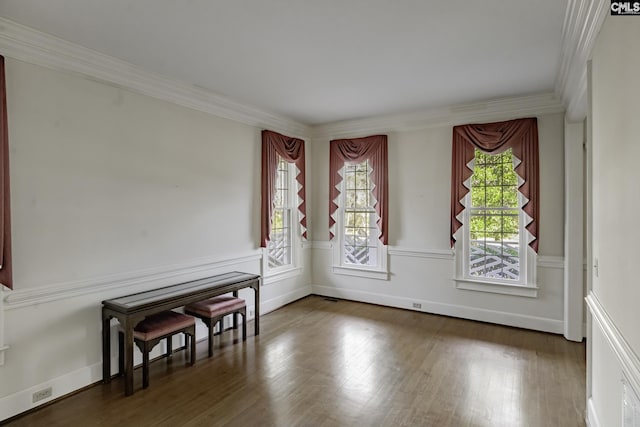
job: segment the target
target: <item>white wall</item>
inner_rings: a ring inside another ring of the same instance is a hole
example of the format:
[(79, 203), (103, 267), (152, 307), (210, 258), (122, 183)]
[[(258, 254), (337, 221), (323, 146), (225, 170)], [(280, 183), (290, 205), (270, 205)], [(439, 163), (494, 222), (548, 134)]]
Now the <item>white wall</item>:
[[(0, 368), (0, 421), (32, 407), (31, 392), (52, 385), (54, 398), (101, 379), (100, 303), (104, 299), (225, 271), (238, 270), (260, 273), (259, 227), (260, 175), (260, 129), (185, 108), (72, 74), (55, 71), (8, 58), (7, 81), (11, 166), (14, 273), (15, 290), (4, 292), (4, 323), (5, 363)], [(269, 311), (309, 293), (309, 251), (301, 253), (306, 267), (299, 276), (265, 284), (262, 295), (262, 311)], [(253, 308), (253, 292), (245, 292), (249, 306)]]
[[(0, 420), (32, 408), (31, 393), (52, 385), (54, 398), (101, 380), (100, 303), (103, 299), (229, 270), (260, 272), (259, 229), (260, 129), (161, 101), (71, 73), (55, 71), (7, 58), (7, 77), (12, 183), (15, 290), (0, 293)], [(381, 281), (336, 275), (331, 272), (331, 253), (328, 238), (328, 135), (307, 142), (307, 186), (310, 243), (302, 248), (302, 271), (298, 276), (266, 279), (262, 291), (262, 312), (270, 311), (311, 292), (407, 308), (417, 301), (425, 311), (563, 333), (563, 114), (539, 114), (541, 161), (541, 243), (538, 272), (539, 296), (534, 299), (455, 289), (452, 281), (453, 261), (449, 245), (451, 125), (426, 126), (422, 129), (389, 132), (391, 280)], [(548, 101), (544, 95), (504, 103), (509, 106)], [(511, 119), (506, 116), (464, 122)], [(245, 293), (252, 308), (252, 292)], [(4, 353), (3, 343), (11, 347)]]
[(519, 297), (456, 289), (453, 282), (454, 260), (450, 253), (449, 234), (451, 145), (452, 126), (437, 126), (420, 130), (389, 132), (389, 191), (390, 281), (385, 281), (343, 276), (331, 272), (332, 253), (328, 238), (328, 173), (329, 137), (319, 137), (313, 140), (312, 149), (315, 206), (322, 206), (314, 211), (313, 224), (314, 251), (313, 260), (313, 289), (315, 293), (412, 309), (414, 302), (421, 304), (424, 311), (531, 328), (559, 333), (563, 333), (563, 272), (562, 268), (564, 208), (563, 184), (564, 180), (563, 113), (540, 115), (539, 120), (541, 195), (540, 246), (538, 276), (539, 293), (537, 298)]
[(622, 412), (622, 375), (628, 375), (639, 392), (640, 380), (640, 341), (638, 305), (640, 294), (637, 270), (637, 248), (640, 237), (637, 220), (640, 209), (640, 169), (637, 162), (640, 157), (640, 122), (637, 115), (640, 110), (640, 86), (637, 79), (640, 74), (640, 52), (636, 46), (640, 36), (640, 24), (634, 17), (607, 16), (592, 53), (592, 87), (593, 205), (593, 263), (597, 260), (598, 268), (594, 271), (592, 291), (588, 298), (594, 320), (592, 330), (592, 357), (588, 374), (592, 385), (591, 416), (599, 421), (600, 426), (621, 426)]

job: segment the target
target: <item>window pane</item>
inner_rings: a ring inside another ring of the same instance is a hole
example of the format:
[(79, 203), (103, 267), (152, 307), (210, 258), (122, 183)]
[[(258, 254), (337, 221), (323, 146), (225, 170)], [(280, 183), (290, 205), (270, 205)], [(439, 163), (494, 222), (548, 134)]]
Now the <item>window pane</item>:
[(513, 163), (511, 163), (509, 168), (505, 167), (504, 169), (503, 182), (506, 186), (507, 185), (517, 186), (518, 183), (517, 176), (513, 168)]
[[(291, 237), (289, 224), (290, 222), (291, 212), (290, 208), (285, 210), (278, 210), (274, 211), (274, 222), (270, 235), (270, 241), (267, 248), (268, 250), (268, 267), (273, 268), (280, 267), (286, 265), (291, 264)], [(277, 220), (279, 224), (276, 224), (275, 220)]]
[(347, 170), (345, 167), (345, 174), (343, 177), (345, 184), (345, 190), (347, 191), (352, 190), (356, 188), (355, 183), (355, 175), (352, 173), (347, 173), (346, 174)]
[(476, 277), (497, 278), (505, 280), (519, 280), (520, 276), (519, 231), (520, 211), (518, 203), (517, 177), (513, 169), (512, 154), (511, 149), (497, 155), (486, 154), (476, 150), (475, 168), (471, 180), (471, 203), (468, 228), (469, 236), (469, 275)]
[(351, 228), (355, 227), (355, 213), (351, 211), (347, 211), (346, 213), (345, 211), (345, 227), (347, 228)]
[(483, 188), (486, 195), (486, 205), (484, 206), (491, 207), (503, 207), (503, 187), (498, 185), (489, 185)]
[(345, 207), (348, 208), (354, 208), (356, 207), (356, 203), (357, 193), (355, 189), (351, 190), (345, 190)]
[(486, 178), (485, 175), (485, 168), (476, 161), (474, 168), (474, 172), (471, 178), (471, 183), (472, 189), (478, 185), (480, 185), (484, 183)]
[(518, 240), (519, 226), (519, 217), (517, 211), (504, 211), (501, 219), (502, 221), (502, 229), (508, 239), (513, 240), (513, 239)]
[(505, 186), (503, 194), (503, 206), (506, 207), (518, 208), (518, 192), (516, 186)]
[(370, 207), (370, 192), (368, 191), (358, 191), (355, 198), (355, 206), (353, 207), (362, 208), (366, 208)]

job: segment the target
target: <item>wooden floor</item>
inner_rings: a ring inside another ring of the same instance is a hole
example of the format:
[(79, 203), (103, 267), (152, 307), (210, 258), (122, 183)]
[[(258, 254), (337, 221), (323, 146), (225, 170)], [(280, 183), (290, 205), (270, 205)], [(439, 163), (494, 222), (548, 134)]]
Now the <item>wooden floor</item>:
[(347, 301), (332, 302), (316, 296), (311, 296), (261, 317), (261, 336), (254, 337), (250, 326), (247, 341), (243, 344), (237, 331), (224, 333), (212, 358), (206, 358), (206, 342), (198, 342), (198, 359), (194, 367), (186, 367), (183, 352), (177, 353), (171, 366), (162, 359), (152, 364), (149, 389), (141, 390), (141, 371), (135, 371), (136, 394), (124, 397), (122, 379), (117, 379), (108, 385), (99, 384), (11, 422), (11, 426), (397, 426), (530, 426), (559, 427), (584, 426), (585, 392), (585, 345), (567, 341), (559, 336)]

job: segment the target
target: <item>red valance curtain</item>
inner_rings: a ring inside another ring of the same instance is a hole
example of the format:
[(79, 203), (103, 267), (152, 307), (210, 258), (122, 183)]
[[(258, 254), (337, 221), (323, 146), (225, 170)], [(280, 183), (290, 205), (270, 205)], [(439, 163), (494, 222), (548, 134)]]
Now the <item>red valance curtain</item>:
[(388, 158), (387, 135), (376, 135), (362, 138), (334, 140), (330, 141), (330, 189), (329, 212), (330, 240), (334, 238), (334, 234), (331, 230), (335, 223), (334, 215), (338, 207), (335, 201), (339, 196), (340, 192), (337, 187), (342, 180), (339, 170), (343, 167), (346, 162), (357, 163), (370, 160), (372, 170), (371, 179), (374, 186), (372, 194), (376, 202), (375, 208), (378, 218), (377, 222), (380, 232), (379, 238), (384, 245), (388, 245)]
[(473, 172), (468, 165), (474, 157), (475, 147), (489, 154), (500, 154), (511, 147), (513, 155), (521, 161), (514, 170), (523, 181), (518, 191), (526, 198), (523, 210), (532, 220), (526, 227), (533, 239), (529, 245), (537, 254), (538, 250), (539, 210), (539, 163), (537, 118), (527, 118), (508, 121), (483, 124), (472, 124), (453, 127), (453, 143), (451, 196), (451, 246), (455, 244), (454, 233), (463, 225), (457, 218), (464, 208), (461, 202), (469, 190), (464, 184), (471, 176)]
[(305, 186), (305, 157), (304, 140), (288, 137), (269, 130), (262, 130), (262, 193), (261, 216), (261, 247), (266, 247), (269, 240), (273, 210), (273, 200), (276, 189), (277, 166), (279, 156), (289, 163), (294, 163), (299, 172), (295, 179), (300, 185), (298, 195), (302, 201), (298, 208), (301, 215), (302, 237), (306, 239), (307, 233)]
[(0, 283), (5, 286), (11, 289), (13, 288), (11, 247), (10, 195), (9, 164), (8, 129), (7, 122), (6, 88), (5, 71), (5, 64), (4, 57), (0, 55), (0, 161), (0, 196)]

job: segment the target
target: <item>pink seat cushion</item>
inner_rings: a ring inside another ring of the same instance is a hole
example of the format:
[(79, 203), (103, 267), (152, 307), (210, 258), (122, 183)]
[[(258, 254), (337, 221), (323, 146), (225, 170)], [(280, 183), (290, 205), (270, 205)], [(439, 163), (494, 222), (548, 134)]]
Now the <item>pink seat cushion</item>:
[(134, 328), (134, 338), (144, 341), (148, 341), (156, 338), (165, 335), (175, 332), (190, 326), (195, 325), (195, 320), (193, 317), (183, 314), (171, 311), (165, 311), (147, 317)]
[(233, 312), (245, 306), (245, 300), (240, 298), (227, 296), (220, 296), (190, 304), (185, 307), (185, 311), (190, 312), (205, 317), (211, 318)]

